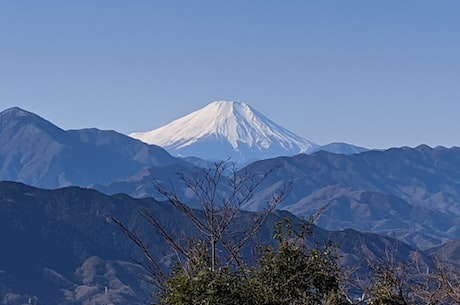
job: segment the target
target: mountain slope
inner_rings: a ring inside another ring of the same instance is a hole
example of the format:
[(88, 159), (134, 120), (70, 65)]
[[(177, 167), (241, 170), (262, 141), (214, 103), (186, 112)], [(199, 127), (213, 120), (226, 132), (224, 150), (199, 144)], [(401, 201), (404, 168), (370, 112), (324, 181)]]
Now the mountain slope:
[(247, 166), (246, 170), (256, 175), (261, 174), (270, 169), (274, 169), (273, 173), (259, 189), (248, 209), (257, 210), (263, 207), (263, 203), (272, 195), (272, 190), (291, 180), (291, 192), (280, 208), (285, 209), (299, 216), (307, 217), (321, 211), (318, 224), (327, 229), (334, 230), (348, 228), (391, 235), (395, 234), (404, 241), (422, 248), (437, 246), (448, 240), (460, 238), (460, 148), (452, 148), (419, 146), (415, 148), (395, 148), (384, 151), (370, 151), (352, 155), (341, 155), (321, 151), (308, 156), (304, 154), (292, 157), (283, 157), (255, 162)]
[(129, 135), (147, 143), (158, 145), (168, 150), (171, 154), (184, 157), (192, 156), (204, 159), (220, 160), (230, 157), (234, 162), (245, 162), (256, 159), (263, 159), (283, 155), (293, 155), (312, 151), (317, 145), (300, 137), (278, 125), (246, 104), (242, 102), (216, 101), (190, 114), (152, 131), (133, 133)]
[[(350, 155), (335, 154), (322, 151), (309, 155), (303, 154), (291, 157), (281, 157), (254, 162), (241, 170), (243, 176), (246, 171), (258, 177), (273, 171), (257, 190), (249, 203), (245, 208), (252, 211), (264, 209), (266, 203), (283, 185), (290, 184), (291, 191), (280, 207), (298, 216), (308, 217), (319, 212), (318, 224), (329, 230), (342, 230), (348, 228), (392, 236), (395, 234), (405, 242), (423, 249), (429, 248), (460, 237), (460, 148), (430, 148), (426, 146), (420, 146), (416, 148), (396, 148), (383, 151), (371, 151)], [(122, 191), (137, 196), (155, 195), (152, 181), (171, 181), (184, 203), (192, 205), (194, 201), (192, 197), (187, 197), (187, 190), (175, 175), (170, 173), (179, 172), (192, 179), (197, 172), (197, 168), (187, 168), (174, 166), (145, 170), (142, 174), (103, 186), (96, 186), (99, 190), (112, 194)]]
[[(134, 199), (124, 195), (108, 196), (93, 190), (71, 187), (55, 190), (43, 190), (17, 183), (0, 182), (0, 282), (0, 304), (9, 305), (25, 305), (30, 297), (34, 304), (65, 305), (131, 304), (136, 305), (147, 304), (151, 297), (152, 287), (143, 281), (144, 270), (133, 263), (133, 259), (143, 261), (142, 254), (111, 220), (109, 216), (114, 216), (122, 220), (128, 227), (133, 229), (153, 251), (156, 259), (165, 258), (170, 253), (147, 221), (141, 217), (139, 210), (147, 209), (156, 216), (171, 234), (180, 239), (198, 234), (189, 220), (165, 203), (160, 203), (150, 198), (142, 199)], [(342, 261), (355, 265), (366, 261), (366, 255), (374, 257), (383, 257), (388, 246), (398, 245), (398, 258), (406, 259), (415, 249), (391, 239), (373, 234), (364, 234), (351, 230), (339, 232), (329, 232), (313, 226), (314, 235), (321, 244), (330, 239), (341, 248)], [(259, 236), (254, 237), (257, 243), (273, 243), (273, 223), (292, 214), (280, 211), (268, 219)], [(249, 224), (256, 215), (249, 213), (242, 213), (235, 219), (237, 231)], [(253, 259), (254, 252), (249, 253)], [(294, 224), (299, 220), (293, 219)]]
[(0, 113), (0, 180), (8, 180), (21, 182), (40, 187), (53, 188), (71, 185), (85, 186), (98, 183), (104, 184), (131, 176), (146, 167), (158, 166), (184, 162), (171, 156), (162, 148), (147, 144), (116, 132), (91, 129), (65, 131), (36, 115), (19, 108), (10, 108)]

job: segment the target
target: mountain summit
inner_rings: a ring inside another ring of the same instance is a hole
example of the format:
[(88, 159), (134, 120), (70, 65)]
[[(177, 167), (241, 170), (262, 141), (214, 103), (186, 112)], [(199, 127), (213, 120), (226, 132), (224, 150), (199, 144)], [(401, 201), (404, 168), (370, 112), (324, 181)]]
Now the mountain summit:
[(186, 163), (173, 157), (160, 147), (146, 144), (125, 135), (112, 131), (106, 131), (95, 129), (70, 130), (66, 131), (37, 115), (17, 107), (13, 107), (0, 112), (0, 180), (9, 180), (45, 188), (54, 188), (72, 185), (86, 186), (97, 184), (106, 184), (116, 180), (129, 178), (146, 168), (157, 167), (162, 167), (179, 162)]
[(215, 160), (229, 158), (236, 162), (245, 162), (256, 159), (264, 159), (279, 156), (285, 156), (311, 152), (319, 146), (289, 131), (275, 123), (245, 103), (232, 101), (215, 101), (198, 110), (155, 130), (130, 134), (131, 137), (136, 138), (147, 143), (161, 146), (174, 155), (185, 157), (191, 156), (209, 160)]

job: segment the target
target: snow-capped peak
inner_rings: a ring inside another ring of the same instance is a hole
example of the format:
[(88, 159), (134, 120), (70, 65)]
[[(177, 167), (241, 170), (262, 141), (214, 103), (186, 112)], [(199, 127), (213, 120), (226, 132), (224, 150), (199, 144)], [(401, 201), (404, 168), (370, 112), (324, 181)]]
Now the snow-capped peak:
[[(147, 143), (162, 146), (174, 154), (186, 156), (182, 150), (189, 148), (194, 145), (207, 143), (207, 149), (222, 150), (215, 144), (213, 148), (210, 142), (228, 143), (235, 152), (240, 155), (244, 155), (257, 152), (265, 157), (271, 157), (277, 155), (290, 155), (312, 151), (317, 145), (281, 127), (243, 102), (227, 101), (215, 101), (200, 109), (153, 131), (129, 134), (130, 136), (141, 140)], [(241, 156), (245, 159), (253, 156)], [(226, 158), (228, 154), (220, 157)], [(195, 154), (196, 157), (204, 157)]]

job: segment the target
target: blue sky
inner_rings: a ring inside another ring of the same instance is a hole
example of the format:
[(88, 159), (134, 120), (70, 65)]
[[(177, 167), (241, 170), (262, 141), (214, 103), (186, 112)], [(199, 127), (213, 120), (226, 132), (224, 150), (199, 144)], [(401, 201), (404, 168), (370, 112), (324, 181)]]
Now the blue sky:
[(65, 129), (92, 127), (115, 130), (125, 133), (151, 130), (198, 109), (215, 100), (242, 100), (282, 126), (318, 144), (340, 141), (373, 148), (424, 144), (460, 147), (460, 0), (427, 1), (422, 0), (348, 1), (217, 1), (147, 1), (89, 0), (0, 1), (0, 111), (15, 105), (38, 114)]

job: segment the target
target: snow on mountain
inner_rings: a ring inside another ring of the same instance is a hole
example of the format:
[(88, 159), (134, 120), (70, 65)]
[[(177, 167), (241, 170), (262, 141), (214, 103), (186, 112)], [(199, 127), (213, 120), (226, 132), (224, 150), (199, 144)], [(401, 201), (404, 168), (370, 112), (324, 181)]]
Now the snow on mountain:
[(275, 123), (245, 103), (232, 101), (215, 101), (196, 111), (155, 130), (130, 134), (131, 137), (138, 139), (149, 144), (159, 145), (168, 150), (171, 154), (184, 157), (189, 156), (213, 160), (229, 158), (236, 162), (245, 162), (253, 160), (311, 152), (319, 146), (291, 132)]

